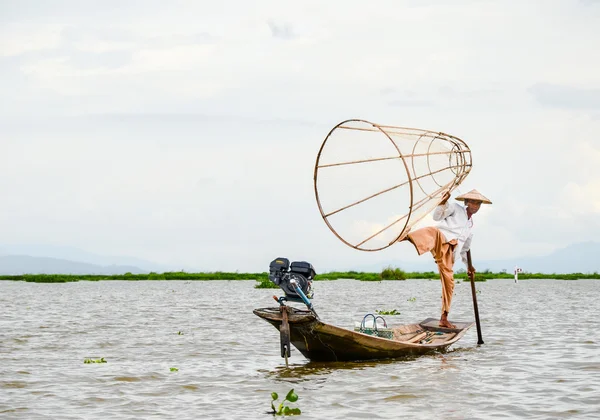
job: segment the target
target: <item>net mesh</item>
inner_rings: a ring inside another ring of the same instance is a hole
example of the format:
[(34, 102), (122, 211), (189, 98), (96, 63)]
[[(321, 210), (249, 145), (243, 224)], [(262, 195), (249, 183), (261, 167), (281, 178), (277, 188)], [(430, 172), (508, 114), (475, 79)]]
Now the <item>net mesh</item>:
[(339, 124), (331, 130), (322, 145), (316, 161), (314, 177), (316, 198), (322, 215), (329, 228), (344, 242), (354, 248), (368, 251), (383, 250), (431, 212), (439, 202), (445, 191), (451, 191), (459, 185), (468, 174), (472, 166), (470, 150), (464, 141), (447, 134), (424, 130), (380, 125), (362, 120), (349, 120)]

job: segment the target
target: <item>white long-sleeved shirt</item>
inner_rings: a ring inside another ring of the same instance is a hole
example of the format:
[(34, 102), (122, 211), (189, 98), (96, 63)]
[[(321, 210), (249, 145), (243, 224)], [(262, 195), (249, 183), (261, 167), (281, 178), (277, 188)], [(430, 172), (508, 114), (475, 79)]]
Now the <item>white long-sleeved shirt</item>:
[(464, 265), (468, 265), (467, 258), (467, 252), (470, 248), (472, 239), (473, 220), (468, 218), (466, 208), (456, 203), (447, 203), (436, 207), (433, 213), (433, 219), (439, 222), (437, 226), (445, 237), (447, 242), (456, 239), (458, 243), (454, 250), (454, 260), (459, 253)]

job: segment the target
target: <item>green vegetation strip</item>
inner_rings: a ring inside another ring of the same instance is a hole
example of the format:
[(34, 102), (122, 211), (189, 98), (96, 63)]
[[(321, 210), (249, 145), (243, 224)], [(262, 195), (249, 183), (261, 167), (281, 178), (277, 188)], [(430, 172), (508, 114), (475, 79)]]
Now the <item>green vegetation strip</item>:
[[(146, 274), (135, 274), (129, 273), (118, 275), (107, 275), (43, 274), (5, 275), (0, 275), (0, 280), (22, 281), (40, 283), (62, 283), (82, 281), (117, 280), (137, 281), (156, 280), (256, 280), (256, 288), (279, 288), (269, 281), (267, 272), (257, 273), (222, 272), (202, 272), (198, 273), (178, 272), (152, 273)], [(326, 280), (351, 279), (363, 281), (371, 281), (417, 279), (427, 279), (436, 280), (440, 275), (436, 272), (406, 272), (398, 268), (387, 267), (383, 269), (381, 273), (349, 271), (345, 272), (330, 272), (317, 275), (315, 280), (319, 281)], [(532, 273), (523, 272), (519, 274), (519, 280), (540, 279), (574, 280), (583, 279), (600, 279), (600, 275), (597, 271), (591, 274), (577, 273), (564, 274)], [(486, 270), (476, 273), (475, 281), (484, 281), (492, 279), (514, 279), (514, 274), (504, 272), (496, 273)], [(455, 273), (455, 278), (467, 280), (467, 275), (462, 269)]]

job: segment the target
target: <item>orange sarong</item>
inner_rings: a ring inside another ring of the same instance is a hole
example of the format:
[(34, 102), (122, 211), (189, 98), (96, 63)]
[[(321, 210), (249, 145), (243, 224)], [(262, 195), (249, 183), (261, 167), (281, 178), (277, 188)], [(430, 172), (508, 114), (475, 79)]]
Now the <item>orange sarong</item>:
[(449, 314), (453, 295), (454, 285), (453, 269), (454, 261), (454, 248), (457, 243), (456, 239), (448, 242), (441, 231), (435, 227), (426, 227), (409, 233), (407, 238), (415, 247), (420, 256), (426, 252), (431, 252), (438, 267), (439, 272), (442, 285), (442, 315), (445, 311)]

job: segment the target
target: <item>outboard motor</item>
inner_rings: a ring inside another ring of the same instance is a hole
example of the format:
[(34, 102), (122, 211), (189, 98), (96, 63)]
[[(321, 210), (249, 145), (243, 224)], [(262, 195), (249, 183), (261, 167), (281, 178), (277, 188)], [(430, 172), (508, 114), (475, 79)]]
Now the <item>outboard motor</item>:
[(286, 300), (304, 302), (312, 310), (312, 305), (308, 299), (312, 299), (313, 296), (312, 283), (316, 274), (314, 267), (310, 263), (303, 261), (290, 262), (287, 258), (277, 258), (270, 263), (269, 272), (269, 278), (272, 282), (280, 287), (284, 291)]
[(286, 366), (288, 365), (288, 357), (290, 357), (290, 328), (288, 318), (290, 307), (285, 306), (285, 301), (303, 302), (318, 320), (318, 315), (309, 299), (313, 298), (312, 282), (316, 275), (314, 268), (310, 263), (303, 261), (291, 262), (286, 258), (279, 257), (271, 262), (269, 268), (269, 279), (284, 291), (285, 296), (280, 297), (272, 296), (280, 305), (281, 318), (280, 333), (280, 340), (281, 356), (285, 358)]

